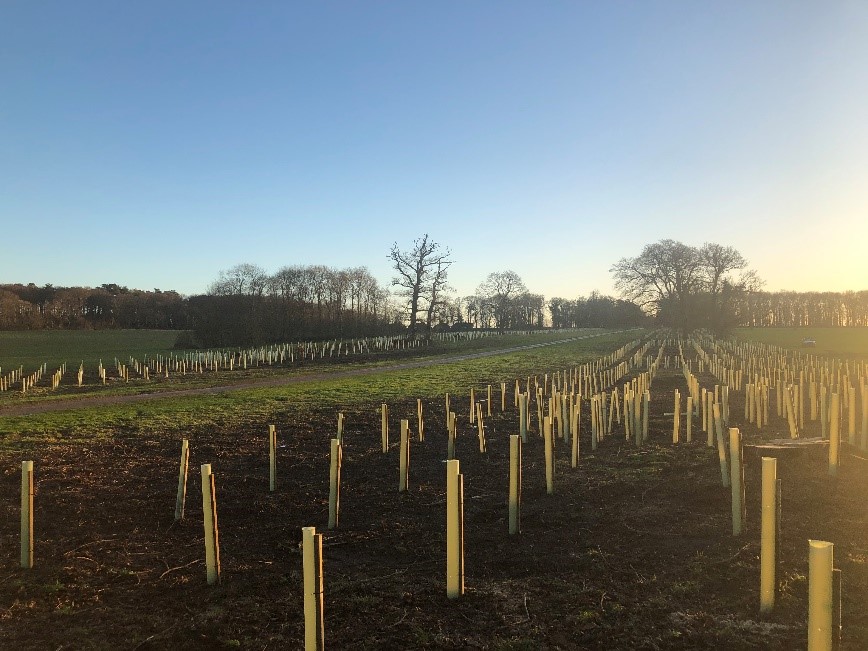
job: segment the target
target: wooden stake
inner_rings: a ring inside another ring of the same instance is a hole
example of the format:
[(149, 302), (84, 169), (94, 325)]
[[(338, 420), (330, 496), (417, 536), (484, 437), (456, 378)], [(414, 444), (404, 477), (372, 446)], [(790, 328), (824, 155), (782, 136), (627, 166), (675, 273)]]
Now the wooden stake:
[(179, 521), (183, 519), (184, 515), (187, 485), (189, 458), (189, 443), (188, 439), (183, 439), (180, 458), (178, 483), (175, 512), (174, 517), (175, 521)]
[(269, 437), (269, 488), (270, 492), (274, 492), (276, 487), (276, 454), (277, 444), (276, 429), (274, 425), (269, 425), (268, 433)]
[(329, 514), (328, 529), (333, 529), (338, 526), (340, 495), (340, 482), (342, 459), (342, 444), (340, 440), (336, 438), (331, 440), (330, 453), (330, 481), (329, 504)]
[(34, 565), (34, 477), (33, 460), (28, 461), (22, 461), (21, 470), (21, 499), (20, 528), (20, 566), (25, 569), (31, 569)]
[(477, 415), (476, 419), (479, 447), (479, 452), (484, 454), (487, 450), (487, 444), (482, 409), (482, 402), (478, 402), (476, 406)]
[(382, 447), (382, 452), (387, 454), (389, 443), (389, 434), (388, 411), (388, 407), (386, 403), (382, 403), (381, 408), (381, 425)]
[(409, 429), (408, 420), (403, 419), (399, 422), (401, 427), (400, 442), (399, 473), (399, 492), (404, 492), (408, 490), (408, 475), (410, 455), (410, 450)]
[(447, 459), (450, 460), (455, 458), (455, 448), (456, 428), (457, 420), (455, 412), (448, 412), (447, 417)]

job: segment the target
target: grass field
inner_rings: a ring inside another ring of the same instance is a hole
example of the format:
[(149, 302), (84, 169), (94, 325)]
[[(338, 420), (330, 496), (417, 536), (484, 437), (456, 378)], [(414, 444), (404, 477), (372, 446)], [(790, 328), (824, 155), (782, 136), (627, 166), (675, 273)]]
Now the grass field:
[[(131, 404), (88, 407), (69, 411), (0, 418), (0, 448), (15, 449), (42, 442), (100, 439), (120, 430), (129, 434), (157, 431), (175, 434), (245, 423), (253, 419), (305, 418), (312, 412), (327, 409), (335, 412), (340, 409), (357, 413), (379, 403), (409, 396), (428, 398), (466, 394), (472, 386), (478, 391), (490, 383), (499, 398), (500, 382), (541, 372), (555, 372), (593, 360), (640, 336), (642, 331), (612, 333), (555, 346), (544, 346), (506, 355), (499, 355), (415, 369), (383, 372), (350, 379), (322, 379), (279, 387), (235, 390), (228, 393), (177, 398), (165, 398)], [(502, 337), (500, 347), (556, 341), (558, 336), (515, 336)], [(459, 351), (491, 350), (499, 338), (493, 337), (466, 343)], [(324, 367), (314, 366), (293, 373), (320, 373)], [(449, 347), (442, 353), (455, 354), (456, 348)], [(508, 387), (511, 396), (513, 384)]]
[[(796, 349), (813, 354), (820, 354), (835, 357), (868, 357), (868, 328), (828, 328), (742, 328), (736, 329), (735, 334), (738, 338), (792, 349)], [(802, 341), (807, 338), (813, 338), (817, 342), (815, 347), (803, 347)]]
[[(337, 367), (354, 369), (385, 366), (438, 357), (492, 352), (518, 346), (534, 346), (590, 334), (605, 333), (601, 328), (563, 331), (543, 331), (530, 335), (512, 333), (469, 340), (436, 342), (417, 348), (392, 350), (363, 354), (297, 360), (288, 364), (249, 366), (246, 370), (237, 365), (233, 370), (222, 368), (217, 371), (177, 373), (172, 371), (167, 378), (153, 372), (148, 380), (132, 374), (128, 382), (122, 381), (113, 365), (114, 356), (125, 363), (131, 355), (141, 360), (147, 355), (152, 358), (161, 352), (166, 352), (166, 331), (151, 331), (152, 340), (144, 333), (136, 337), (136, 331), (125, 331), (116, 338), (118, 348), (123, 346), (123, 352), (116, 352), (100, 347), (104, 333), (83, 333), (64, 348), (67, 333), (54, 332), (52, 336), (33, 336), (41, 333), (16, 333), (26, 345), (21, 348), (31, 351), (22, 363), (26, 373), (41, 365), (47, 356), (62, 354), (64, 350), (81, 353), (99, 351), (90, 361), (85, 359), (83, 385), (79, 388), (75, 378), (78, 362), (68, 363), (67, 372), (58, 388), (50, 389), (50, 373), (61, 362), (49, 362), (47, 374), (39, 384), (23, 394), (19, 391), (0, 392), (0, 409), (5, 405), (63, 400), (96, 395), (107, 396), (162, 393), (180, 390), (255, 383), (270, 379), (332, 372)], [(107, 382), (104, 386), (97, 376), (97, 363), (100, 358), (109, 370)], [(6, 363), (0, 357), (0, 366), (6, 373), (19, 365)], [(137, 345), (137, 350), (130, 352)]]
[(169, 330), (98, 330), (92, 331), (76, 330), (0, 331), (0, 369), (11, 369), (23, 365), (26, 371), (31, 370), (46, 362), (50, 371), (66, 361), (69, 370), (83, 361), (86, 366), (96, 366), (101, 358), (104, 364), (111, 364), (115, 357), (124, 361), (131, 355), (140, 359), (145, 355), (165, 354), (171, 351), (181, 331)]

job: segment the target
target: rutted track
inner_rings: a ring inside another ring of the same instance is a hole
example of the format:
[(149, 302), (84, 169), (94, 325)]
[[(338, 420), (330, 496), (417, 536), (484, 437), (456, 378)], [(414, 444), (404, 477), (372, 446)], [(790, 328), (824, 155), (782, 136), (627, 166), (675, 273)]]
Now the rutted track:
[(613, 331), (586, 335), (550, 342), (543, 342), (526, 345), (446, 357), (437, 357), (384, 366), (353, 369), (324, 373), (315, 373), (250, 380), (226, 385), (136, 394), (107, 396), (91, 395), (40, 403), (32, 403), (12, 406), (0, 407), (0, 416), (24, 416), (43, 413), (56, 412), (168, 399), (207, 395), (217, 395), (241, 390), (276, 387), (315, 381), (336, 380), (460, 362), (487, 357), (514, 353), (547, 346), (559, 345), (585, 339), (626, 332), (627, 330)]

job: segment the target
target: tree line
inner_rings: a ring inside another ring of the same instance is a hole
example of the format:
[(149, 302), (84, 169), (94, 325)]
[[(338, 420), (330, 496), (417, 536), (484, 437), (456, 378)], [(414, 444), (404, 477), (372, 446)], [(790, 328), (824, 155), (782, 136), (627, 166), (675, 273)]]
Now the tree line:
[(741, 254), (732, 247), (709, 242), (695, 248), (668, 238), (645, 246), (637, 257), (620, 259), (610, 270), (622, 296), (639, 304), (662, 325), (688, 330), (707, 328), (724, 334), (734, 326), (754, 327), (868, 326), (868, 291), (826, 292), (762, 291), (763, 282)]
[(868, 326), (868, 291), (828, 292), (800, 292), (786, 291), (773, 293), (760, 291), (743, 295), (734, 303), (735, 319), (740, 325), (758, 327), (830, 327)]
[(40, 287), (32, 284), (0, 284), (0, 330), (77, 329), (126, 328), (139, 329), (187, 329), (190, 323), (187, 301), (175, 291), (162, 291), (158, 289), (151, 291), (132, 289), (114, 284), (104, 284), (97, 288), (79, 287), (58, 287), (48, 284)]
[(223, 271), (209, 289), (208, 294), (191, 297), (188, 301), (192, 327), (197, 343), (206, 346), (238, 346), (284, 341), (375, 336), (403, 330), (387, 288), (381, 286), (366, 267), (338, 269), (321, 265), (295, 265), (283, 267), (271, 275), (256, 264), (244, 263)]
[(645, 246), (637, 257), (619, 259), (611, 268), (618, 298), (594, 293), (576, 298), (546, 297), (530, 291), (516, 272), (507, 270), (489, 273), (471, 296), (457, 296), (447, 281), (452, 262), (451, 252), (425, 234), (404, 250), (394, 242), (388, 254), (395, 273), (389, 286), (382, 286), (366, 267), (339, 269), (321, 265), (289, 265), (272, 274), (255, 264), (243, 263), (222, 271), (205, 294), (184, 297), (174, 291), (132, 289), (109, 283), (95, 288), (0, 284), (0, 329), (154, 328), (191, 330), (195, 338), (187, 343), (205, 346), (239, 346), (281, 341), (357, 337), (404, 333), (421, 338), (437, 330), (562, 328), (660, 325), (687, 330), (706, 328), (723, 333), (735, 326), (868, 326), (868, 292), (763, 292), (761, 280), (736, 249), (710, 242), (696, 248), (668, 238)]

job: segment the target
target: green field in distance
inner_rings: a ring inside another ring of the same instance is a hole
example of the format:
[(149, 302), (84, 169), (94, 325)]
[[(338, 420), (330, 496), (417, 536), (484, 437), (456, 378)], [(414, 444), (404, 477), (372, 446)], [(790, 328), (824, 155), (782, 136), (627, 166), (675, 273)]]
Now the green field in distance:
[(23, 365), (26, 372), (34, 370), (43, 363), (47, 363), (49, 373), (66, 361), (68, 371), (73, 370), (82, 360), (87, 367), (96, 366), (101, 358), (105, 365), (111, 365), (115, 357), (124, 362), (132, 355), (140, 360), (146, 355), (166, 354), (171, 351), (181, 331), (173, 330), (127, 330), (50, 330), (28, 331), (0, 331), (0, 367), (4, 372)]
[[(796, 349), (809, 353), (841, 358), (868, 357), (868, 327), (835, 327), (813, 328), (737, 328), (734, 334), (740, 339), (759, 342), (791, 349)], [(815, 347), (804, 347), (803, 341), (809, 338), (815, 340)]]

